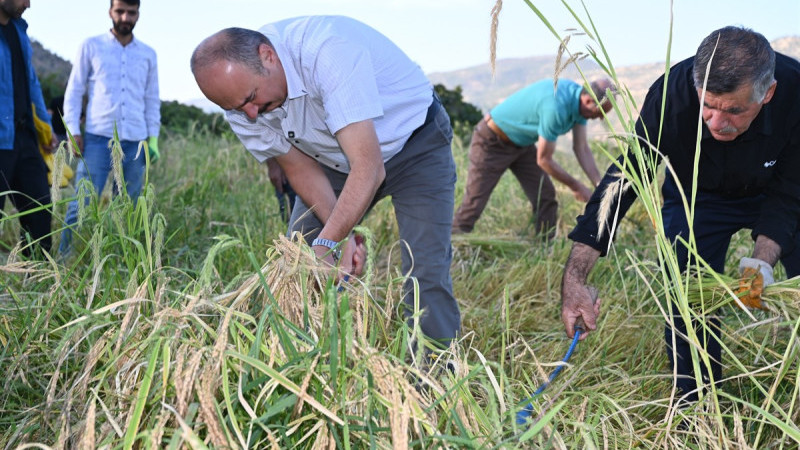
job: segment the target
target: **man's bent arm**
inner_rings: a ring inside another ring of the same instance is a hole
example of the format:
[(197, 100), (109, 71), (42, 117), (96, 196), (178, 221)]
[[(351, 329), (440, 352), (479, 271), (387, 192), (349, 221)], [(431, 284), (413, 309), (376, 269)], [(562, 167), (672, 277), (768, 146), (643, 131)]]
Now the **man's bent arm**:
[(594, 187), (597, 187), (601, 180), (601, 176), (588, 144), (586, 126), (577, 123), (573, 128), (573, 151), (581, 167), (591, 181)]
[(285, 155), (276, 158), (296, 192), (308, 207), (313, 207), (313, 212), (324, 225), (318, 237), (329, 239), (338, 242), (346, 238), (365, 213), (374, 198), (375, 193), (385, 177), (385, 170), (376, 133), (371, 120), (352, 123), (337, 132), (337, 138), (350, 163), (350, 172), (338, 200), (323, 170), (315, 160), (295, 148)]
[(591, 195), (592, 191), (562, 168), (553, 158), (556, 147), (556, 143), (548, 140), (540, 136), (537, 145), (537, 164), (548, 174), (555, 179), (569, 187), (580, 201), (587, 202)]
[(373, 200), (378, 188), (385, 178), (385, 169), (378, 139), (372, 120), (366, 120), (350, 124), (338, 131), (336, 135), (338, 141), (350, 164), (350, 171), (334, 208), (320, 233), (320, 237), (338, 241), (344, 239), (358, 223), (366, 212)]
[(326, 223), (336, 203), (336, 197), (328, 179), (318, 162), (293, 146), (288, 153), (275, 158), (292, 186), (296, 186), (295, 192), (312, 211), (322, 223)]

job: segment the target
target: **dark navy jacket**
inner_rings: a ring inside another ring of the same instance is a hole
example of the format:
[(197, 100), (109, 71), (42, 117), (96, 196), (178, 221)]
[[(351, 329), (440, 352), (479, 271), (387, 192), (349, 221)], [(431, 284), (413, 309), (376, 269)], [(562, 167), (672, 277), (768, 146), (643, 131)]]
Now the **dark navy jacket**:
[[(700, 104), (692, 76), (694, 57), (679, 62), (671, 68), (666, 83), (667, 94), (664, 112), (663, 129), (659, 132), (665, 77), (661, 77), (651, 86), (643, 104), (635, 133), (641, 140), (645, 135), (657, 147), (661, 155), (667, 157), (673, 171), (687, 194), (691, 191), (699, 123), (702, 127), (697, 182), (697, 191), (715, 193), (731, 199), (765, 194), (761, 215), (753, 230), (753, 235), (765, 235), (779, 244), (784, 254), (792, 250), (800, 212), (800, 62), (776, 52), (775, 77), (777, 84), (773, 99), (763, 107), (746, 132), (729, 142), (716, 141), (710, 134), (705, 124), (699, 120)], [(606, 222), (603, 237), (597, 240), (598, 230), (597, 217), (601, 199), (608, 185), (618, 178), (619, 170), (613, 164), (591, 198), (569, 237), (596, 249), (604, 256), (608, 247), (610, 225), (616, 220), (613, 213)], [(619, 206), (618, 220), (622, 218), (635, 199), (637, 194), (630, 188), (622, 197), (619, 204), (611, 205), (612, 212)]]
[[(15, 128), (14, 119), (14, 96), (11, 63), (11, 52), (3, 34), (0, 32), (0, 151), (13, 149)], [(28, 26), (26, 21), (20, 18), (10, 20), (9, 25), (13, 25), (17, 30), (22, 49), (23, 56), (27, 66), (28, 83), (31, 101), (35, 104), (37, 117), (49, 124), (51, 119), (44, 102), (39, 81), (32, 64), (32, 47), (26, 31)]]

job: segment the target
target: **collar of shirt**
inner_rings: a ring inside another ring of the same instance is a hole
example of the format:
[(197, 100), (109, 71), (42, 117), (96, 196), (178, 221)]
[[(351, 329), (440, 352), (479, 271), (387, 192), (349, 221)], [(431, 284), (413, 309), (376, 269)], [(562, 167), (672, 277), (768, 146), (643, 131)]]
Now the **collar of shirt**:
[[(384, 36), (352, 19), (336, 16), (313, 16), (289, 19), (264, 26), (259, 31), (269, 38), (283, 66), (287, 84), (287, 98), (281, 107), (250, 120), (240, 111), (227, 111), (226, 117), (245, 147), (260, 161), (287, 153), (293, 146), (330, 168), (345, 173), (349, 172), (349, 163), (334, 134), (343, 127), (360, 120), (373, 119), (385, 162), (401, 150), (408, 137), (424, 120), (432, 98), (432, 87), (418, 66)], [(329, 38), (345, 52), (332, 57)], [(365, 35), (375, 37), (367, 42), (360, 41)], [(352, 50), (347, 51), (347, 41), (353, 41)]]
[(267, 35), (272, 43), (281, 62), (287, 82), (287, 100), (295, 99), (305, 95), (308, 93), (302, 78), (299, 74), (299, 71), (284, 44), (280, 41), (280, 37), (276, 35)]
[(138, 42), (135, 37), (136, 36), (132, 36), (132, 40), (127, 45), (123, 46), (116, 37), (111, 29), (109, 29), (105, 35), (107, 39), (113, 43), (114, 43), (120, 47), (130, 47), (132, 48), (138, 46)]
[(308, 95), (298, 57), (294, 57), (283, 42), (282, 37), (273, 25), (268, 25), (259, 30), (269, 38), (278, 56), (287, 82), (287, 98), (282, 106), (267, 113), (262, 114), (263, 118), (257, 118), (256, 122), (271, 128), (275, 133), (278, 140), (284, 140), (287, 144), (279, 146), (284, 149), (283, 153), (288, 152), (289, 146), (293, 146), (325, 165), (341, 172), (349, 172), (349, 163), (333, 133), (330, 133), (324, 120), (325, 112), (321, 102), (315, 101)]

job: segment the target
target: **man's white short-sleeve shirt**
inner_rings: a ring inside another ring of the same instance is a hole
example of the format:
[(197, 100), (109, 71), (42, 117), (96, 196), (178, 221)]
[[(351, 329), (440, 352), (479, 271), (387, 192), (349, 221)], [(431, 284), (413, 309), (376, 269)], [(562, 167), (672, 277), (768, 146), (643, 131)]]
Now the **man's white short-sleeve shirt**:
[(349, 173), (349, 164), (334, 135), (348, 124), (370, 119), (374, 122), (384, 162), (399, 152), (413, 131), (424, 123), (427, 110), (432, 101), (432, 87), (422, 70), (389, 39), (365, 24), (343, 16), (310, 16), (281, 21), (262, 27), (259, 31), (270, 39), (282, 64), (287, 81), (288, 95), (284, 105), (251, 120), (241, 111), (226, 111), (226, 118), (246, 148), (261, 162), (269, 158), (286, 154), (292, 145), (327, 166), (341, 172)]

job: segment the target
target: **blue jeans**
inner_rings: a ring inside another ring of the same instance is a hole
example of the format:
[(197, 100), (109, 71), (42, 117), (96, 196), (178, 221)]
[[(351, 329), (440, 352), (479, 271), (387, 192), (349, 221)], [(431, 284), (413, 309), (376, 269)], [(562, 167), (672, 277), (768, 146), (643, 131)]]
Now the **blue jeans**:
[[(111, 138), (85, 132), (83, 156), (78, 163), (74, 184), (77, 189), (81, 180), (88, 178), (92, 184), (94, 192), (98, 196), (103, 192), (108, 176), (112, 169), (111, 144)], [(122, 165), (125, 188), (131, 200), (135, 200), (141, 192), (145, 167), (145, 157), (143, 152), (137, 155), (139, 141), (119, 141), (123, 151)], [(78, 198), (69, 203), (65, 220), (66, 227), (62, 233), (59, 250), (63, 255), (71, 251), (72, 227), (78, 220)], [(89, 195), (82, 197), (83, 204), (87, 205), (91, 199)], [(114, 184), (114, 195), (119, 194), (119, 186)]]
[[(698, 191), (693, 226), (699, 255), (709, 264), (714, 271), (722, 273), (730, 241), (733, 235), (742, 229), (752, 229), (760, 217), (764, 195), (741, 198), (727, 198), (717, 194)], [(698, 397), (691, 357), (691, 345), (680, 336), (687, 333), (687, 325), (676, 311), (672, 317), (678, 333), (675, 337), (674, 359), (672, 344), (674, 330), (668, 324), (665, 328), (665, 337), (668, 356), (672, 365), (677, 371), (676, 385), (681, 394), (686, 396), (686, 402), (696, 402)], [(690, 262), (688, 251), (684, 245), (676, 242), (678, 236), (688, 240), (689, 226), (677, 187), (671, 175), (667, 174), (662, 190), (664, 195), (662, 214), (665, 233), (674, 244), (680, 267), (683, 271)], [(722, 378), (721, 345), (719, 338), (720, 319), (716, 317), (705, 317), (705, 321), (711, 331), (707, 331), (701, 326), (695, 326), (695, 330), (711, 360), (711, 369), (714, 380), (717, 385)], [(795, 231), (795, 248), (781, 256), (781, 261), (789, 278), (800, 274), (800, 232)], [(710, 380), (706, 367), (701, 364), (701, 376), (706, 380)]]

